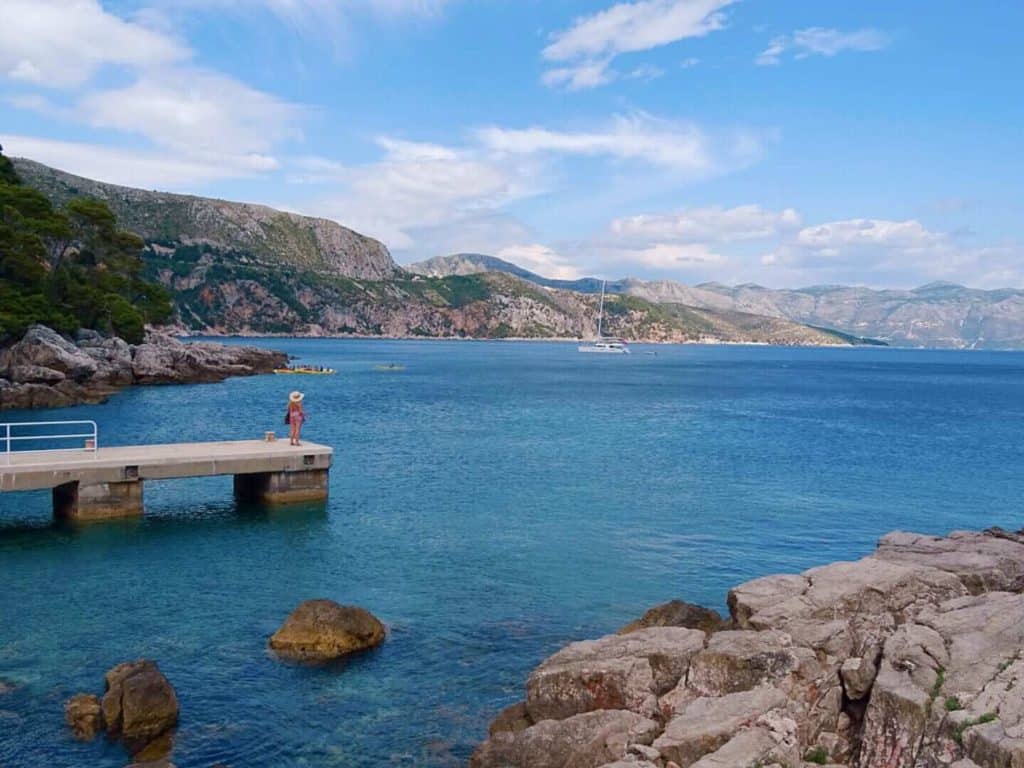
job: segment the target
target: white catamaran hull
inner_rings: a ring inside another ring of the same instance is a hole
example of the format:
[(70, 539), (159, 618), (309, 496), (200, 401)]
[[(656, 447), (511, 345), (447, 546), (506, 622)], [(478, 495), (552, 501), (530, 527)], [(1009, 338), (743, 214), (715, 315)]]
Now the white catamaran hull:
[(593, 345), (578, 345), (578, 351), (582, 353), (613, 354), (629, 354), (630, 350), (625, 347), (609, 347)]

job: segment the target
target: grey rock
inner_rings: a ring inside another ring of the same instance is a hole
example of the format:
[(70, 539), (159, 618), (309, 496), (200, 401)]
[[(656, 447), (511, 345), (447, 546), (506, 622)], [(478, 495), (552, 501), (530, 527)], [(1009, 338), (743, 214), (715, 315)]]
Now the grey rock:
[(612, 635), (596, 640), (571, 644), (548, 659), (531, 674), (527, 682), (526, 708), (534, 721), (564, 717), (599, 709), (625, 709), (652, 717), (657, 711), (657, 696), (673, 688), (686, 673), (692, 657), (703, 648), (705, 635), (699, 630), (670, 627), (641, 629), (626, 635)]
[(619, 710), (600, 710), (577, 715), (561, 720), (545, 720), (519, 733), (503, 733), (489, 739), (476, 750), (470, 761), (471, 768), (505, 768), (512, 766), (535, 768), (595, 768), (624, 759), (631, 744), (651, 744), (658, 730), (658, 723), (635, 713)]
[(705, 649), (694, 656), (686, 684), (701, 695), (716, 696), (748, 690), (779, 679), (795, 671), (799, 664), (799, 659), (792, 649), (790, 635), (776, 630), (757, 631), (743, 630), (722, 631), (711, 636)]
[(52, 385), (63, 381), (67, 378), (65, 374), (57, 370), (33, 364), (19, 364), (8, 367), (8, 375), (13, 382), (25, 384), (47, 384)]
[(787, 700), (786, 694), (781, 690), (768, 686), (762, 686), (751, 690), (714, 697), (702, 697), (685, 704), (668, 723), (663, 733), (654, 741), (653, 746), (666, 760), (670, 760), (685, 768), (704, 756), (717, 750), (727, 742), (739, 731), (754, 724), (758, 717), (769, 710), (783, 706)]
[(857, 700), (863, 699), (869, 692), (877, 674), (877, 663), (874, 658), (858, 657), (850, 657), (843, 661), (840, 670), (845, 692), (850, 699)]
[(82, 382), (93, 376), (98, 368), (96, 362), (72, 343), (49, 328), (39, 325), (31, 326), (21, 339), (5, 350), (0, 351), (0, 372), (8, 372), (20, 366), (33, 366), (58, 371), (66, 377), (77, 382)]
[(1024, 538), (1018, 540), (1002, 532), (976, 532), (956, 531), (945, 537), (929, 536), (903, 532), (893, 532), (881, 538), (875, 558), (907, 565), (922, 565), (943, 570), (957, 576), (972, 594), (993, 591), (1019, 591), (1024, 588)]

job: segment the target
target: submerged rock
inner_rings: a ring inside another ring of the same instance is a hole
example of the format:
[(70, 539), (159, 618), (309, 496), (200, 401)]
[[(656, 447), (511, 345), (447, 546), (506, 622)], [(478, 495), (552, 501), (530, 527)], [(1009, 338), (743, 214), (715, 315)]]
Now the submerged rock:
[[(528, 678), (526, 702), (504, 712), (473, 760), (478, 768), (597, 765), (596, 760), (623, 767), (645, 763), (666, 768), (748, 768), (755, 765), (827, 765), (867, 768), (937, 767), (996, 768), (1024, 765), (1024, 534), (993, 530), (938, 537), (898, 532), (883, 537), (875, 554), (855, 562), (835, 563), (796, 574), (764, 577), (735, 587), (728, 595), (732, 629), (719, 624), (711, 633), (677, 628), (645, 629), (569, 645), (541, 664)], [(609, 743), (605, 733), (620, 733), (629, 714), (641, 727), (642, 737), (627, 736), (625, 750), (597, 748)], [(662, 605), (648, 613), (657, 622), (674, 610)]]
[(67, 701), (65, 705), (65, 720), (76, 739), (86, 741), (94, 739), (102, 730), (101, 704), (97, 696), (89, 694), (78, 694)]
[(291, 660), (321, 662), (332, 660), (380, 645), (385, 637), (385, 627), (377, 618), (363, 608), (352, 606), (343, 606), (331, 600), (317, 599), (304, 602), (290, 614), (283, 624), (270, 638), (269, 646), (280, 656)]

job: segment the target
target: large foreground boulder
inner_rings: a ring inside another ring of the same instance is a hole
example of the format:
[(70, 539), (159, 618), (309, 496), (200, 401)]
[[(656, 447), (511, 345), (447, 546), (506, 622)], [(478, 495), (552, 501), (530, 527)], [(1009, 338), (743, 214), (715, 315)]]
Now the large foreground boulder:
[[(590, 765), (605, 758), (605, 767), (734, 768), (829, 765), (856, 768), (1024, 768), (1024, 534), (992, 529), (940, 537), (898, 532), (883, 537), (875, 555), (792, 574), (764, 577), (735, 587), (729, 594), (730, 619), (707, 634), (698, 629), (648, 628), (572, 644), (543, 662), (528, 678), (525, 701), (504, 710), (473, 759), (479, 768)], [(658, 607), (647, 614), (651, 622), (672, 621), (672, 613), (688, 621), (688, 607)], [(620, 734), (639, 723), (642, 738)], [(647, 723), (653, 724), (654, 738), (648, 741)]]
[(290, 614), (283, 624), (270, 638), (269, 646), (280, 656), (291, 660), (309, 662), (325, 662), (380, 645), (385, 637), (385, 627), (377, 618), (363, 608), (352, 606), (343, 606), (328, 599), (317, 599), (304, 602)]

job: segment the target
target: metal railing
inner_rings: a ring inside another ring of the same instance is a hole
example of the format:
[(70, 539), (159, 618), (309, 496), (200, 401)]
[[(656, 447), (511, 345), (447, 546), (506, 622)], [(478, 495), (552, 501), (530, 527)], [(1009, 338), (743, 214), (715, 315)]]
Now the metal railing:
[[(11, 463), (12, 456), (16, 454), (61, 451), (65, 452), (78, 451), (92, 452), (95, 459), (99, 445), (98, 436), (98, 427), (95, 421), (87, 420), (74, 421), (21, 422), (0, 423), (0, 443), (4, 447), (3, 454), (7, 464)], [(34, 441), (66, 441), (69, 440), (84, 440), (82, 445), (69, 448), (29, 448), (14, 451), (14, 443)], [(69, 433), (50, 434), (33, 432), (29, 434), (16, 434), (17, 431), (25, 432), (31, 429), (43, 429), (51, 427), (87, 427), (88, 431)]]

